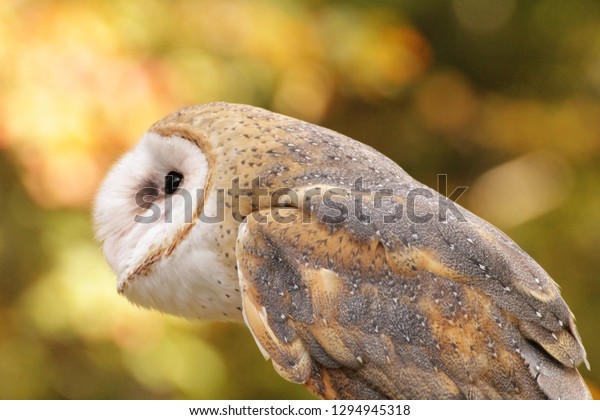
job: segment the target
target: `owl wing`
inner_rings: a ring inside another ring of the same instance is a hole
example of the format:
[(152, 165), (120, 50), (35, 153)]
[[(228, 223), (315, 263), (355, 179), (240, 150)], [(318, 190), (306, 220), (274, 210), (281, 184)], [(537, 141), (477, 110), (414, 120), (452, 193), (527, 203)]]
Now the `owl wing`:
[[(370, 239), (360, 238), (349, 228), (302, 220), (302, 213), (296, 209), (281, 209), (278, 213), (256, 211), (240, 226), (236, 251), (245, 320), (264, 356), (271, 359), (276, 371), (288, 381), (305, 384), (313, 393), (324, 398), (364, 399), (539, 398), (590, 398), (590, 394), (575, 367), (586, 358), (571, 315), (553, 282), (537, 271), (542, 269), (506, 237), (482, 220), (472, 216), (467, 224), (451, 222), (412, 226), (407, 233), (413, 242), (406, 240), (395, 246), (385, 236), (402, 232), (377, 232)], [(462, 248), (476, 245), (481, 250), (473, 253)], [(519, 277), (532, 277), (532, 281), (521, 281)]]

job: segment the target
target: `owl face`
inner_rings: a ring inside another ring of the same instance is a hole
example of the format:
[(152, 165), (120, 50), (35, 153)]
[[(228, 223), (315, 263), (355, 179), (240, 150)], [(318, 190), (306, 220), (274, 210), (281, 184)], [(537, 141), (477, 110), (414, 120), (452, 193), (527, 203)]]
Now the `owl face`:
[[(98, 238), (103, 241), (105, 258), (118, 277), (118, 291), (136, 304), (187, 317), (222, 318), (227, 311), (219, 303), (221, 293), (211, 293), (211, 280), (223, 278), (226, 271), (219, 263), (220, 259), (213, 255), (214, 250), (207, 246), (205, 239), (211, 226), (197, 222), (198, 214), (204, 209), (205, 199), (211, 194), (205, 190), (209, 170), (207, 158), (196, 143), (178, 136), (164, 136), (148, 131), (141, 138), (135, 148), (123, 156), (109, 173), (101, 187), (96, 200), (94, 215)], [(203, 287), (202, 294), (192, 293), (199, 287)], [(202, 283), (204, 278), (210, 279), (207, 286)], [(172, 267), (177, 267), (175, 274)]]

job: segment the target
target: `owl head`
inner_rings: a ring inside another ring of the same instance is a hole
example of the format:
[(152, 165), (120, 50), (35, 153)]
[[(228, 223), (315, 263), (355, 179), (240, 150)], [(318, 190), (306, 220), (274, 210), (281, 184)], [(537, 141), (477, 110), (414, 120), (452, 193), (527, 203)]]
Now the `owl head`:
[[(215, 170), (215, 151), (219, 138), (210, 138), (210, 131), (192, 130), (184, 124), (174, 124), (168, 117), (143, 134), (134, 148), (127, 153), (113, 166), (100, 188), (95, 201), (94, 216), (97, 238), (102, 241), (106, 260), (118, 277), (118, 291), (135, 304), (188, 318), (229, 319), (240, 319), (238, 289), (233, 260), (220, 251), (225, 247), (231, 248), (222, 234), (224, 224), (199, 222), (200, 217), (215, 201), (216, 197), (211, 197), (211, 177)], [(190, 113), (197, 119), (203, 114), (192, 108), (175, 114), (181, 117)]]

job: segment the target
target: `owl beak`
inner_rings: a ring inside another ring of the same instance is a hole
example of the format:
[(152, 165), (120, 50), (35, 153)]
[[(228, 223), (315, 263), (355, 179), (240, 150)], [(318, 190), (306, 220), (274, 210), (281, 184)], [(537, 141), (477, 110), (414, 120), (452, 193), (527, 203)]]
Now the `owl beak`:
[(117, 290), (118, 294), (122, 295), (125, 293), (127, 286), (127, 276), (123, 275), (121, 275), (118, 280), (117, 285)]

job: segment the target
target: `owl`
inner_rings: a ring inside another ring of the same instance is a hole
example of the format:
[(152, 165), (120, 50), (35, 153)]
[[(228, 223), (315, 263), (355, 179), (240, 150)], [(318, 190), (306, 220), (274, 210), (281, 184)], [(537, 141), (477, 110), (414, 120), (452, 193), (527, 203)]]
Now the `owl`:
[(118, 277), (116, 290), (134, 304), (191, 319), (245, 322), (263, 355), (284, 379), (303, 385), (319, 397), (330, 399), (588, 399), (592, 397), (576, 367), (587, 360), (572, 314), (551, 277), (530, 257), (500, 230), (415, 180), (391, 160), (370, 147), (328, 129), (251, 106), (222, 103), (186, 107), (153, 124), (134, 147), (116, 163), (101, 186), (95, 203), (94, 216), (97, 236), (102, 243), (106, 260)]

